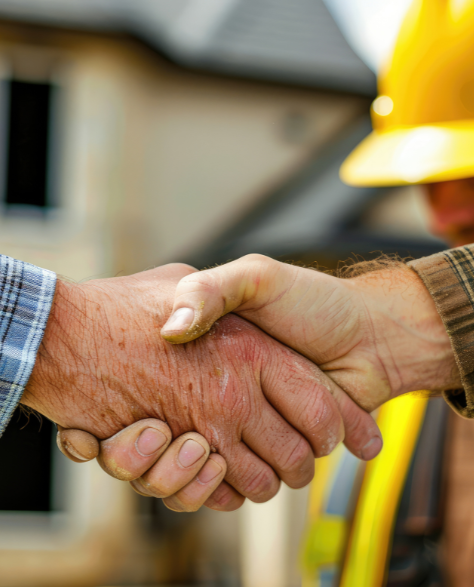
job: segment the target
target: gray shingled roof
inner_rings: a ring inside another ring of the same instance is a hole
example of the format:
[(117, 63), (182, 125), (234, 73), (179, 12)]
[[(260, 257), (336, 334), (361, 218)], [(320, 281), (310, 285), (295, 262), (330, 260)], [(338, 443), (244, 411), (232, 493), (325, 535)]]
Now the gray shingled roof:
[(157, 49), (183, 65), (224, 73), (353, 92), (368, 95), (375, 94), (375, 76), (349, 46), (322, 0), (0, 0), (0, 18), (73, 28), (125, 32), (138, 36)]

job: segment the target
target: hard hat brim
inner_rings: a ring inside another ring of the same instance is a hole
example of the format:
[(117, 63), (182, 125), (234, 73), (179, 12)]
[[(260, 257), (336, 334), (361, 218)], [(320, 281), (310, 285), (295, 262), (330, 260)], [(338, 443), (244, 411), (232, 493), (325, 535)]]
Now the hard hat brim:
[(341, 166), (340, 173), (341, 180), (350, 185), (364, 187), (407, 185), (446, 181), (474, 176), (474, 121), (467, 120), (408, 127), (401, 127), (380, 131), (374, 131), (358, 145)]

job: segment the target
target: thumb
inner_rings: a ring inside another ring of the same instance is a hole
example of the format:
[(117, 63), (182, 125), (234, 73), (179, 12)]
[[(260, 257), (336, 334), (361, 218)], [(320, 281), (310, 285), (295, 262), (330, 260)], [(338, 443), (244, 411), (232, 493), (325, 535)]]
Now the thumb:
[[(238, 312), (256, 309), (264, 306), (273, 298), (278, 299), (279, 293), (287, 290), (295, 268), (261, 255), (249, 255), (238, 260), (216, 268), (192, 274), (185, 277), (177, 284), (172, 315), (162, 329), (161, 333), (164, 339), (175, 344), (188, 342), (198, 338), (210, 330), (215, 321), (227, 314), (234, 311)], [(251, 320), (259, 325), (258, 315)]]

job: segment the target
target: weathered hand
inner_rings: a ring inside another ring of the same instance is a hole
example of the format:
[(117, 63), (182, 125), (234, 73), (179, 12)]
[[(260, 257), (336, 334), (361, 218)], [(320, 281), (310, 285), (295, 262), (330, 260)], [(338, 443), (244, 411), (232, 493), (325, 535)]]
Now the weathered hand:
[(109, 475), (123, 481), (129, 481), (134, 490), (147, 497), (162, 498), (165, 505), (175, 511), (196, 511), (203, 505), (221, 511), (231, 511), (239, 508), (245, 499), (223, 482), (226, 470), (225, 460), (219, 454), (210, 454), (210, 448), (205, 438), (194, 432), (187, 433), (172, 442), (171, 430), (165, 423), (154, 419), (146, 419), (131, 425), (110, 439), (100, 442), (92, 435), (84, 431), (59, 428), (57, 436), (58, 447), (65, 456), (77, 463), (83, 463), (98, 457), (98, 462)]
[(415, 272), (403, 264), (350, 279), (340, 279), (315, 271), (281, 263), (259, 255), (250, 255), (227, 265), (187, 276), (178, 284), (172, 316), (161, 332), (166, 340), (177, 343), (193, 340), (208, 330), (216, 320), (229, 312), (234, 312), (259, 326), (277, 339), (287, 344), (316, 363), (361, 406), (370, 411), (389, 399), (404, 393), (421, 389), (439, 391), (460, 386), (459, 376), (449, 339), (432, 299), (424, 285)]
[(200, 432), (227, 463), (226, 481), (242, 495), (256, 501), (265, 501), (277, 493), (280, 478), (292, 487), (300, 487), (311, 481), (314, 466), (313, 457), (328, 454), (344, 436), (343, 416), (346, 426), (346, 443), (356, 454), (369, 459), (380, 447), (380, 435), (370, 416), (361, 411), (338, 387), (311, 363), (262, 333), (259, 329), (235, 316), (224, 319), (203, 339), (181, 347), (169, 345), (158, 335), (169, 312), (178, 279), (195, 271), (186, 266), (172, 265), (130, 277), (93, 281), (79, 285), (59, 283), (50, 318), (35, 366), (22, 401), (64, 427), (82, 429), (102, 438), (109, 437), (136, 421), (151, 417), (167, 422), (175, 438), (189, 431)]

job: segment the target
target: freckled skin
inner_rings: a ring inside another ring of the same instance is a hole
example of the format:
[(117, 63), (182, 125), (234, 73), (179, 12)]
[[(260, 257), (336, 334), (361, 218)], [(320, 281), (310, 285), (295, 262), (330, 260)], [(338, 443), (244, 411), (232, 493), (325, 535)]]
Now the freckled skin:
[[(313, 473), (313, 454), (327, 454), (343, 437), (342, 421), (331, 393), (314, 378), (316, 367), (261, 332), (258, 328), (235, 316), (223, 317), (204, 338), (182, 346), (171, 345), (161, 338), (160, 331), (170, 312), (174, 290), (179, 279), (190, 271), (189, 267), (171, 266), (129, 277), (93, 281), (79, 285), (59, 283), (51, 315), (35, 367), (22, 401), (64, 427), (82, 429), (100, 438), (107, 438), (140, 419), (157, 418), (167, 422), (175, 437), (189, 431), (200, 432), (227, 461), (228, 468), (226, 480), (242, 494), (256, 501), (264, 501), (276, 493), (280, 481), (275, 473), (292, 487), (300, 487), (309, 482)], [(301, 364), (300, 372), (292, 367), (295, 357)], [(275, 410), (272, 405), (291, 423), (286, 422)], [(367, 431), (370, 439), (375, 429)], [(224, 378), (227, 388), (222, 394)]]

